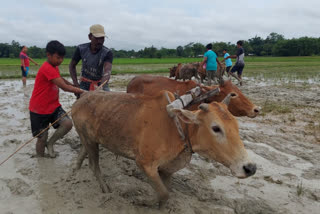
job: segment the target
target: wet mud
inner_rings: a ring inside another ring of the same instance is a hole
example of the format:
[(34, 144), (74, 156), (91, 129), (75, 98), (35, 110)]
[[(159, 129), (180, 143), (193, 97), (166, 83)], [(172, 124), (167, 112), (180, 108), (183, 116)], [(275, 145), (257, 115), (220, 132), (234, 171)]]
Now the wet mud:
[[(58, 156), (53, 159), (46, 157), (42, 158), (35, 155), (35, 141), (30, 143), (0, 167), (0, 213), (133, 213), (149, 213), (153, 214), (164, 213), (204, 214), (209, 213), (233, 214), (238, 213), (254, 214), (259, 213), (319, 213), (320, 205), (320, 82), (313, 82), (307, 85), (298, 81), (291, 83), (246, 79), (241, 89), (254, 103), (262, 107), (262, 115), (255, 118), (238, 118), (241, 136), (250, 157), (258, 165), (257, 173), (248, 179), (238, 179), (233, 177), (228, 169), (220, 164), (203, 158), (196, 154), (192, 158), (191, 163), (173, 176), (169, 200), (162, 211), (154, 204), (155, 194), (146, 177), (133, 161), (115, 155), (102, 148), (100, 152), (100, 165), (104, 180), (112, 189), (112, 193), (102, 193), (86, 159), (80, 170), (73, 170), (80, 147), (80, 141), (74, 128), (54, 146)], [(26, 89), (22, 87), (21, 80), (0, 80), (0, 137), (0, 162), (31, 138), (28, 104), (34, 80), (28, 80)], [(112, 91), (125, 91), (125, 83), (134, 76), (128, 75), (112, 76), (110, 87)], [(64, 109), (69, 111), (75, 99), (73, 94), (60, 91), (60, 100)], [(54, 133), (51, 128), (49, 134)]]

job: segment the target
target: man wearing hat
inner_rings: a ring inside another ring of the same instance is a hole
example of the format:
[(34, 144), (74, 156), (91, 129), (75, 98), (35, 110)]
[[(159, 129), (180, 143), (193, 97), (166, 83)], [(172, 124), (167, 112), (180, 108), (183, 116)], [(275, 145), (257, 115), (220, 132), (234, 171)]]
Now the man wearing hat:
[[(113, 55), (112, 51), (103, 45), (106, 37), (103, 26), (98, 24), (90, 26), (90, 32), (88, 36), (91, 42), (83, 44), (77, 46), (76, 50), (69, 65), (69, 71), (72, 79), (75, 86), (79, 87), (84, 90), (93, 90), (101, 84), (110, 79), (113, 59)], [(81, 59), (82, 61), (82, 66), (81, 70), (80, 85), (77, 78), (76, 66)], [(107, 83), (103, 86), (103, 90), (108, 91), (110, 90)]]

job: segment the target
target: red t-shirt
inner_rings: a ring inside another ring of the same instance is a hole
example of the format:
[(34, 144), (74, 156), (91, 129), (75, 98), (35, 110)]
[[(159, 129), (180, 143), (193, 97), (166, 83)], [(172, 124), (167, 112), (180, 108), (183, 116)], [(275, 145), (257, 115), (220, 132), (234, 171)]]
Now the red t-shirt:
[(51, 80), (55, 79), (60, 77), (60, 75), (58, 67), (54, 67), (50, 64), (48, 62), (44, 62), (44, 64), (40, 68), (36, 76), (34, 87), (30, 101), (29, 110), (34, 113), (41, 114), (52, 114), (57, 107), (62, 106), (59, 102), (59, 90), (58, 86), (54, 84)]
[[(25, 53), (21, 51), (19, 55), (20, 59), (23, 59), (24, 61), (25, 66), (28, 67), (29, 67), (30, 64), (29, 59), (29, 58), (26, 53)], [(22, 62), (21, 65), (22, 67)]]

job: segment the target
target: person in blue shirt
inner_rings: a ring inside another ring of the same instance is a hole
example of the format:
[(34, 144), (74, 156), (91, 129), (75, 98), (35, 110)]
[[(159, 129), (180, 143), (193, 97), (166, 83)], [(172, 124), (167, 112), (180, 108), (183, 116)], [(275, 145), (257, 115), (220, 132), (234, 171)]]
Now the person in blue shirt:
[(216, 77), (218, 77), (217, 72), (217, 65), (218, 63), (220, 67), (221, 65), (219, 61), (215, 52), (213, 51), (212, 50), (212, 44), (208, 44), (207, 46), (206, 44), (206, 49), (207, 49), (206, 53), (204, 55), (204, 59), (201, 63), (200, 66), (203, 67), (203, 66), (206, 62), (206, 71), (208, 79), (208, 85), (211, 85), (211, 81), (212, 79), (215, 83), (216, 81)]
[[(239, 82), (240, 86), (242, 85), (242, 75), (243, 69), (245, 65), (244, 58), (245, 55), (243, 47), (242, 48), (243, 42), (239, 40), (237, 43), (237, 47), (238, 49), (236, 55), (227, 56), (223, 61), (232, 58), (236, 58), (236, 62), (232, 69), (231, 70), (228, 74), (236, 78)], [(237, 72), (237, 76), (233, 73)]]
[[(227, 54), (227, 49), (223, 49), (224, 59), (226, 67), (226, 71), (229, 77), (229, 72), (232, 66), (232, 62), (230, 58), (226, 59), (229, 55), (230, 56), (228, 52)], [(222, 75), (223, 77), (223, 74)]]

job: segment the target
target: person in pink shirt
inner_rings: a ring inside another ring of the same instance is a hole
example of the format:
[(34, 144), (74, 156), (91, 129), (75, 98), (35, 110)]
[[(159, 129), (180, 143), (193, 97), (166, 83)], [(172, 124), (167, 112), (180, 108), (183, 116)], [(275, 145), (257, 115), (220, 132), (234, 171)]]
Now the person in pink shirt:
[(36, 65), (38, 65), (38, 63), (37, 63), (31, 58), (26, 54), (28, 49), (26, 46), (23, 46), (21, 51), (19, 55), (20, 61), (21, 59), (21, 64), (22, 78), (23, 86), (26, 86), (26, 78), (28, 74), (30, 64), (29, 60), (35, 64)]

